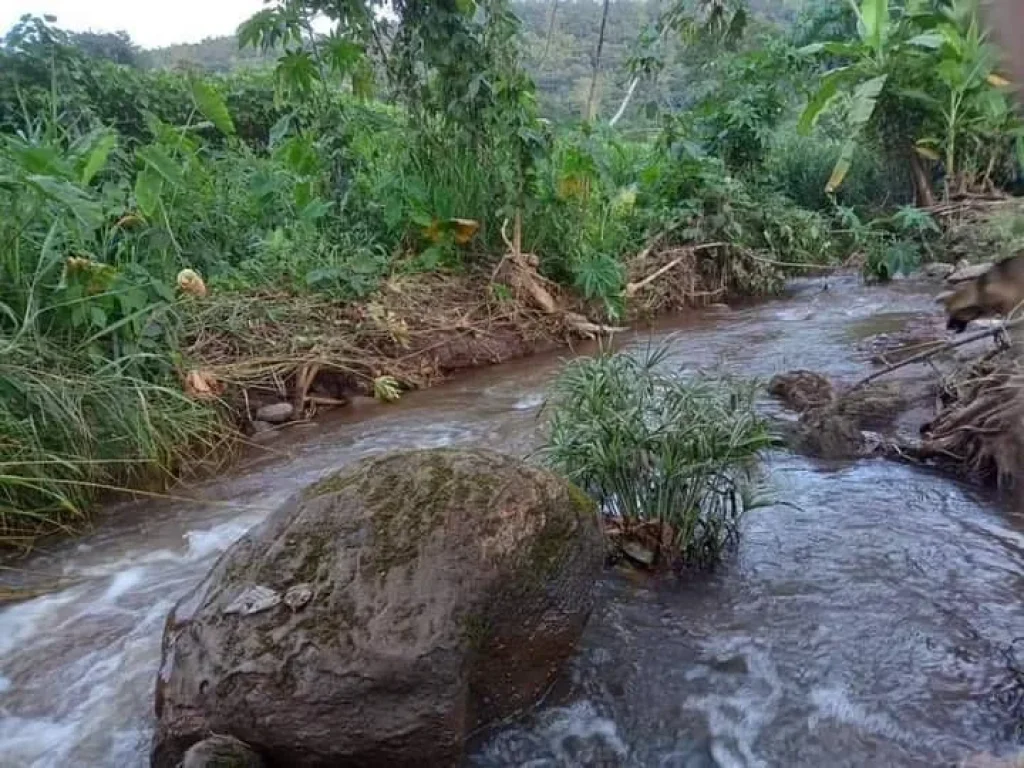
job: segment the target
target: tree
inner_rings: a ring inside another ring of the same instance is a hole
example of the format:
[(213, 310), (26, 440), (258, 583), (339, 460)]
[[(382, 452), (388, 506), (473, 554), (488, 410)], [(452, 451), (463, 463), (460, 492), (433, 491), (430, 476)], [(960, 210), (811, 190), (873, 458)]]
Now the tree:
[(863, 0), (859, 6), (853, 6), (857, 20), (857, 37), (851, 41), (838, 40), (814, 43), (803, 48), (802, 53), (812, 56), (826, 55), (840, 64), (822, 74), (817, 92), (809, 99), (797, 126), (802, 133), (809, 132), (821, 114), (841, 97), (847, 99), (847, 137), (825, 190), (831, 194), (844, 180), (857, 142), (869, 131), (894, 159), (908, 164), (918, 205), (932, 205), (934, 196), (921, 159), (944, 160), (947, 178), (955, 177), (959, 162), (962, 132), (980, 127), (979, 114), (987, 108), (998, 120), (1006, 119), (1005, 97), (994, 90), (1000, 81), (992, 76), (995, 58), (978, 23), (976, 6), (968, 0), (942, 5), (932, 11), (919, 2), (900, 7), (885, 0)]
[(91, 32), (74, 33), (70, 34), (70, 43), (89, 57), (108, 60), (118, 64), (135, 67), (139, 65), (140, 50), (132, 41), (127, 32), (121, 31), (113, 33), (99, 33)]
[(593, 72), (584, 116), (587, 121), (593, 121), (596, 116), (596, 107), (595, 100), (597, 89), (597, 85), (600, 68), (601, 56), (605, 38), (605, 30), (607, 21), (609, 6), (609, 0), (604, 0), (599, 33), (596, 50), (593, 62)]
[(628, 89), (618, 109), (609, 122), (612, 127), (622, 118), (635, 92), (641, 77), (653, 75), (663, 67), (660, 49), (671, 31), (677, 33), (684, 43), (704, 42), (713, 45), (734, 41), (742, 35), (748, 21), (748, 12), (745, 0), (696, 0), (696, 5), (692, 10), (686, 0), (675, 0), (660, 17), (653, 30), (646, 30), (640, 37), (640, 53), (631, 60), (629, 64), (632, 75)]

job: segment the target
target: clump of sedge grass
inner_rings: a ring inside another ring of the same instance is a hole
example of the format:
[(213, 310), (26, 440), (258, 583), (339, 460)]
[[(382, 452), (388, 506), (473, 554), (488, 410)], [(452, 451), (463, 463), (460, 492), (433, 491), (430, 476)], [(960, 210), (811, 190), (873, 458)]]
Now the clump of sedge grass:
[(661, 563), (691, 567), (714, 566), (728, 545), (738, 540), (740, 516), (759, 502), (758, 457), (772, 442), (766, 423), (754, 410), (756, 384), (703, 374), (686, 377), (663, 370), (667, 344), (640, 355), (604, 352), (595, 357), (573, 361), (556, 380), (545, 408), (548, 413), (547, 438), (541, 452), (544, 461), (593, 496), (602, 506), (616, 530), (627, 540), (638, 541)]
[(211, 456), (227, 431), (216, 409), (189, 399), (177, 386), (144, 380), (126, 373), (113, 361), (97, 365), (36, 347), (30, 356), (25, 348), (8, 346), (0, 367), (0, 545), (26, 547), (38, 536), (63, 529), (71, 531), (84, 523), (90, 503), (106, 492), (167, 485), (190, 460)]

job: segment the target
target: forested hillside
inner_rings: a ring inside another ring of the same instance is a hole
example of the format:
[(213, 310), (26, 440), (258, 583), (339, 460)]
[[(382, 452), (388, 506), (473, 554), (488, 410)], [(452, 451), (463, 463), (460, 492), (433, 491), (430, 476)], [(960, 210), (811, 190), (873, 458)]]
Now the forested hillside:
[[(602, 4), (593, 0), (518, 0), (509, 5), (522, 22), (522, 52), (524, 66), (537, 84), (542, 114), (560, 120), (577, 118), (583, 113), (591, 82), (602, 14)], [(619, 0), (609, 4), (601, 57), (597, 96), (599, 105), (598, 114), (608, 117), (617, 108), (628, 86), (627, 60), (637, 51), (640, 34), (656, 20), (665, 3), (656, 1)], [(145, 52), (142, 59), (152, 67), (197, 66), (209, 72), (226, 72), (242, 67), (272, 65), (275, 58), (250, 48), (240, 50), (235, 37), (220, 37), (193, 44), (185, 44)], [(664, 107), (678, 108), (687, 102), (693, 91), (685, 66), (678, 56), (678, 45), (665, 45), (667, 66), (656, 84), (642, 86), (636, 95), (636, 105), (655, 99)], [(749, 5), (754, 26), (764, 22), (792, 25), (805, 0), (759, 0)], [(635, 120), (643, 116), (635, 109), (629, 115)]]

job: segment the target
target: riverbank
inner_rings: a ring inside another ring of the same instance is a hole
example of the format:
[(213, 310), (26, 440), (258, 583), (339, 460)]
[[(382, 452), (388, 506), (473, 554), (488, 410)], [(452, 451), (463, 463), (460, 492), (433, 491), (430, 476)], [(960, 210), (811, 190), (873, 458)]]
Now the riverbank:
[[(166, 446), (147, 454), (140, 450), (106, 463), (57, 456), (35, 463), (33, 482), (58, 494), (71, 487), (78, 492), (73, 503), (54, 503), (52, 494), (37, 493), (37, 507), (3, 515), (0, 543), (12, 555), (28, 552), (44, 537), (78, 536), (91, 528), (91, 511), (98, 505), (139, 497), (159, 498), (176, 482), (194, 483), (228, 467), (246, 443), (267, 443), (283, 430), (370, 397), (387, 403), (406, 392), (430, 387), (456, 373), (564, 347), (631, 325), (640, 326), (670, 311), (774, 293), (785, 283), (783, 270), (758, 254), (721, 244), (669, 245), (646, 249), (625, 263), (627, 283), (620, 319), (611, 317), (605, 306), (590, 302), (539, 275), (530, 254), (511, 252), (473, 270), (394, 274), (364, 301), (334, 301), (321, 294), (235, 293), (212, 286), (194, 294), (184, 292), (174, 309), (182, 342), (175, 382), (160, 390), (168, 402), (156, 410), (141, 394), (135, 403), (85, 404), (91, 412), (107, 409), (118, 418), (156, 419), (178, 431)], [(46, 474), (46, 462), (62, 461), (63, 475)], [(93, 396), (98, 388), (83, 380), (83, 390)]]

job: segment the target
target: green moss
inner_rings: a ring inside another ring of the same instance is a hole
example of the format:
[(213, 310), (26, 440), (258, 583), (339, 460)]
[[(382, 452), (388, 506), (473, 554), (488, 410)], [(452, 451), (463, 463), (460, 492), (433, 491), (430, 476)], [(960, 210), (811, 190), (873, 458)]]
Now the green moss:
[(334, 473), (322, 479), (305, 490), (302, 495), (302, 501), (309, 501), (327, 495), (337, 493), (351, 485), (358, 480), (359, 474), (358, 470), (347, 470)]
[(597, 507), (596, 502), (581, 489), (573, 483), (567, 483), (569, 495), (578, 519), (585, 520), (591, 517), (595, 514)]
[[(446, 451), (436, 451), (425, 455), (421, 452), (393, 455), (373, 468), (377, 471), (367, 472), (364, 482), (365, 496), (373, 513), (374, 553), (374, 568), (379, 573), (385, 573), (396, 567), (409, 563), (418, 556), (421, 544), (434, 530), (445, 522), (447, 509), (454, 493), (458, 490), (451, 458)], [(411, 471), (402, 471), (403, 467), (411, 467)]]
[(474, 613), (469, 613), (462, 620), (462, 634), (472, 650), (479, 651), (484, 648), (492, 632), (492, 628), (490, 620), (485, 615)]

